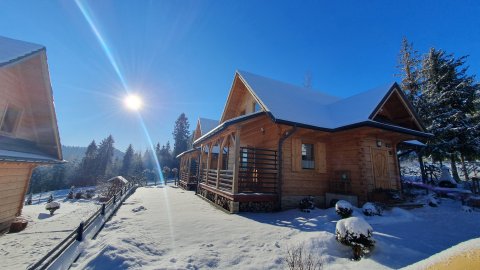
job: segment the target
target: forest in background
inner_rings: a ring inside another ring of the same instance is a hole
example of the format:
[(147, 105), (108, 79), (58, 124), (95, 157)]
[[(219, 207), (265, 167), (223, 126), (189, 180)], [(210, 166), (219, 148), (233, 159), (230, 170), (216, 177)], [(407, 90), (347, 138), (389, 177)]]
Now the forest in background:
[(35, 193), (68, 188), (73, 186), (77, 187), (92, 186), (98, 185), (115, 176), (121, 175), (131, 181), (141, 184), (148, 182), (160, 182), (161, 177), (166, 178), (175, 177), (178, 164), (176, 156), (191, 147), (191, 139), (188, 119), (183, 112), (175, 122), (173, 133), (174, 143), (173, 148), (168, 140), (164, 145), (158, 143), (151, 149), (136, 152), (131, 143), (123, 153), (114, 147), (115, 142), (113, 136), (109, 135), (98, 144), (93, 140), (87, 147), (71, 146), (62, 146), (65, 163), (38, 167), (33, 171), (30, 183), (29, 193)]

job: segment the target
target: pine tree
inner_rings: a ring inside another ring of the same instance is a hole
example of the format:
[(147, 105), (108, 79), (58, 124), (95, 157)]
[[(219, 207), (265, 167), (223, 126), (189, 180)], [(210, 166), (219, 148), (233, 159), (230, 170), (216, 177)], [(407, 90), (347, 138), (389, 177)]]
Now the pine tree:
[[(428, 143), (430, 152), (437, 158), (450, 157), (453, 177), (458, 181), (459, 179), (456, 163), (457, 157), (460, 152), (465, 151), (473, 138), (474, 128), (475, 125), (472, 118), (475, 113), (474, 101), (478, 86), (474, 81), (474, 77), (466, 75), (468, 67), (465, 66), (465, 56), (456, 59), (450, 54), (447, 55), (444, 51), (432, 48), (423, 61), (423, 75), (425, 79), (425, 84), (422, 97), (424, 101), (421, 113), (429, 131), (436, 135)], [(474, 140), (474, 144), (478, 146), (478, 141)]]
[(131, 179), (132, 177), (133, 181), (139, 184), (143, 184), (145, 181), (145, 172), (144, 174), (145, 169), (143, 164), (142, 155), (140, 152), (133, 154), (132, 173)]
[(147, 149), (144, 153), (143, 157), (144, 167), (149, 170), (153, 170), (154, 166), (154, 161), (152, 155), (152, 153)]
[(132, 167), (134, 156), (134, 150), (132, 145), (130, 144), (127, 149), (123, 158), (121, 170), (120, 168), (120, 175), (127, 177), (131, 175)]
[(77, 173), (75, 184), (78, 186), (92, 185), (95, 183), (96, 167), (96, 161), (98, 152), (98, 148), (94, 139), (88, 146), (85, 155), (80, 163), (78, 168)]
[(97, 180), (103, 180), (105, 177), (107, 171), (110, 167), (112, 163), (114, 147), (113, 149), (114, 140), (113, 138), (110, 134), (106, 139), (102, 140), (98, 148), (98, 154), (96, 159), (95, 159), (97, 167), (96, 170)]
[(402, 40), (402, 44), (398, 60), (398, 65), (396, 67), (400, 69), (400, 74), (396, 75), (402, 78), (401, 85), (402, 89), (410, 101), (414, 106), (417, 106), (421, 95), (422, 74), (421, 71), (421, 58), (418, 52), (413, 47), (413, 43), (409, 43), (405, 36)]
[[(182, 113), (178, 118), (175, 123), (173, 134), (174, 140), (173, 158), (174, 157), (175, 157), (179, 154), (187, 150), (188, 142), (189, 135), (190, 135), (188, 118), (186, 117), (184, 113)], [(173, 163), (173, 167), (177, 167), (177, 162), (175, 158)]]

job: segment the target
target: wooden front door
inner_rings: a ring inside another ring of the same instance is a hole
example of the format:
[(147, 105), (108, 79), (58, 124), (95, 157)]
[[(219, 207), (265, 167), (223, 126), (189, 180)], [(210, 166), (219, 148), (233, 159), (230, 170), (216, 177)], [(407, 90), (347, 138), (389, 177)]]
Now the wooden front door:
[(390, 180), (389, 168), (388, 163), (388, 154), (387, 150), (384, 150), (376, 148), (371, 148), (372, 158), (373, 173), (374, 177), (375, 188), (391, 189)]

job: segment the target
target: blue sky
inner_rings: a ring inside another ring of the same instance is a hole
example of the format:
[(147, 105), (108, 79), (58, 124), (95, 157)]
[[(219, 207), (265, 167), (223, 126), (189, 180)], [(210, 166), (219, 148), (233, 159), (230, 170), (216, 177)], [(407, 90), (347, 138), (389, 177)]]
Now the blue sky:
[[(426, 52), (431, 47), (442, 48), (459, 56), (469, 54), (470, 73), (479, 73), (480, 66), (480, 2), (476, 1), (80, 1), (97, 28), (129, 89), (143, 96), (145, 105), (141, 113), (153, 142), (164, 143), (172, 138), (171, 134), (175, 120), (181, 112), (185, 112), (193, 129), (198, 116), (219, 119), (236, 69), (244, 70), (292, 83), (301, 85), (307, 72), (312, 74), (314, 88), (340, 96), (348, 96), (395, 80), (396, 63), (402, 37), (406, 35), (419, 51)], [(46, 1), (0, 0), (0, 35), (46, 45), (62, 144), (86, 146), (93, 138), (98, 141), (110, 134), (114, 136), (117, 148), (124, 150), (129, 143), (145, 151), (148, 143), (138, 117), (122, 105), (125, 91), (120, 79), (94, 33), (74, 1)]]

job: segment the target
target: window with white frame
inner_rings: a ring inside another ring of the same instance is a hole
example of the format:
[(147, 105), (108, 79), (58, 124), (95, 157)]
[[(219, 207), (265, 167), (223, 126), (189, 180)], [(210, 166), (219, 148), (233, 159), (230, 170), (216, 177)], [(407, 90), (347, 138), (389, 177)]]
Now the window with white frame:
[(315, 168), (314, 151), (314, 144), (302, 143), (302, 168), (305, 169), (313, 169)]

